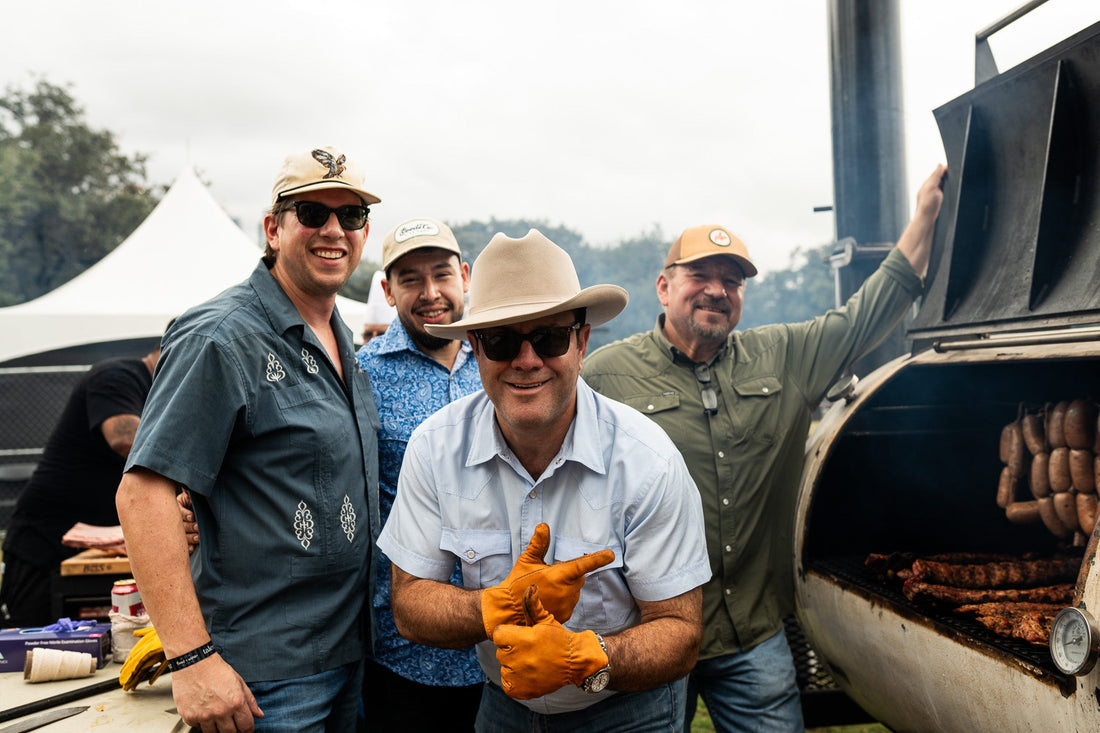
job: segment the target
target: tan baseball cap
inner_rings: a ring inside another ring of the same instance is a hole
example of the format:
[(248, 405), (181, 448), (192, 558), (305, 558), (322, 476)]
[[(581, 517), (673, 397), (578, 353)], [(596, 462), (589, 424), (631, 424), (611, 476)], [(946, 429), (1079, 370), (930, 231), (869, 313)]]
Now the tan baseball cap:
[(733, 258), (742, 269), (745, 277), (753, 277), (758, 273), (757, 269), (749, 259), (746, 245), (726, 228), (719, 225), (701, 225), (686, 229), (671, 247), (665, 262), (665, 267), (677, 264), (683, 264), (707, 257), (722, 255)]
[(355, 193), (368, 205), (380, 203), (381, 199), (364, 189), (365, 179), (362, 169), (334, 147), (327, 146), (288, 155), (278, 173), (272, 191), (272, 207), (285, 197), (315, 190), (345, 188)]
[(446, 224), (431, 218), (415, 218), (403, 222), (390, 231), (385, 237), (382, 247), (382, 271), (386, 272), (396, 260), (414, 250), (426, 248), (437, 248), (453, 252), (461, 260), (462, 254), (458, 243), (452, 231)]

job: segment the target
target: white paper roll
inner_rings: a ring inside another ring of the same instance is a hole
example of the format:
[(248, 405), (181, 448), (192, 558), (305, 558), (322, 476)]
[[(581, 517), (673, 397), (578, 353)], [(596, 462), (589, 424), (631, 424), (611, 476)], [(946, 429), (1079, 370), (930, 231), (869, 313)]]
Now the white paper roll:
[(90, 676), (96, 672), (96, 660), (88, 653), (61, 650), (48, 647), (37, 647), (26, 652), (24, 668), (24, 679), (32, 683), (45, 681), (69, 679)]

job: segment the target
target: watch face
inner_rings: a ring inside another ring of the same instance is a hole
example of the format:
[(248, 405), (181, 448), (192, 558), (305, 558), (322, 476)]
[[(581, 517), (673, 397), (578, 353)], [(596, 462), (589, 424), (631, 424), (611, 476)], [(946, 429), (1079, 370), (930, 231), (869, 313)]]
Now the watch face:
[(1096, 656), (1093, 651), (1095, 641), (1088, 617), (1079, 609), (1070, 607), (1060, 612), (1052, 624), (1050, 647), (1052, 658), (1059, 670), (1066, 674), (1076, 675), (1088, 671), (1093, 666)]
[(593, 674), (585, 680), (583, 688), (585, 692), (594, 693), (600, 692), (606, 688), (610, 679), (610, 673), (608, 669), (603, 669)]

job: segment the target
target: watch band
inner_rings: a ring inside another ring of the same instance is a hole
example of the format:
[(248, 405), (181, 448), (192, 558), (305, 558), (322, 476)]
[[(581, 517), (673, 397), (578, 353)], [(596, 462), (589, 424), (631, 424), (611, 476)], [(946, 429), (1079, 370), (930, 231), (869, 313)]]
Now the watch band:
[(593, 632), (604, 653), (608, 660), (605, 666), (588, 677), (580, 684), (581, 688), (584, 692), (593, 694), (601, 692), (608, 686), (610, 679), (610, 659), (604, 639), (599, 633)]
[(600, 633), (593, 632), (595, 635), (600, 646), (604, 653), (608, 658), (608, 663), (606, 666), (608, 669), (610, 665), (610, 659), (609, 655), (604, 639)]
[(210, 640), (207, 643), (195, 649), (171, 659), (166, 660), (165, 664), (169, 672), (175, 672), (192, 665), (214, 654), (218, 651)]

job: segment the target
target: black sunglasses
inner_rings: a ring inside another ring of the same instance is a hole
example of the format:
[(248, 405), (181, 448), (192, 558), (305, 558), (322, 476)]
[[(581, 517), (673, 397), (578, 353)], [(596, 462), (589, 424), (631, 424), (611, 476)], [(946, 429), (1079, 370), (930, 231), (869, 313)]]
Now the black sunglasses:
[(486, 357), (494, 361), (511, 361), (517, 357), (524, 341), (528, 341), (537, 355), (541, 358), (557, 357), (566, 353), (570, 347), (571, 332), (578, 331), (583, 324), (575, 323), (568, 326), (545, 327), (536, 329), (528, 333), (521, 333), (508, 329), (503, 329), (491, 332), (475, 331), (474, 335), (479, 342)]
[(369, 213), (369, 208), (362, 205), (344, 205), (334, 209), (317, 202), (307, 201), (294, 201), (287, 204), (284, 210), (294, 208), (299, 224), (311, 228), (320, 228), (328, 221), (330, 214), (335, 213), (340, 226), (346, 230), (356, 230), (361, 229), (367, 224)]
[(697, 363), (694, 367), (694, 373), (700, 385), (704, 413), (708, 415), (715, 415), (718, 411), (717, 395), (711, 384), (711, 375), (709, 366), (705, 363)]

